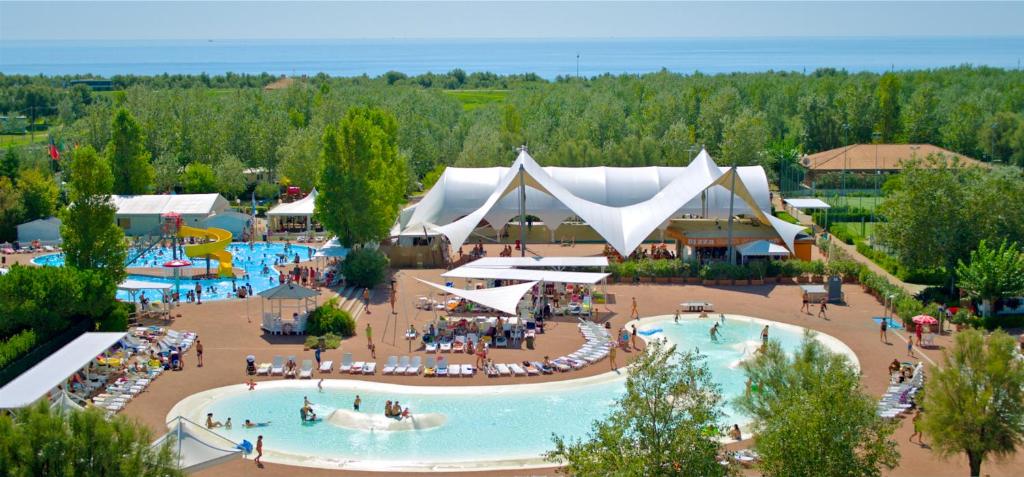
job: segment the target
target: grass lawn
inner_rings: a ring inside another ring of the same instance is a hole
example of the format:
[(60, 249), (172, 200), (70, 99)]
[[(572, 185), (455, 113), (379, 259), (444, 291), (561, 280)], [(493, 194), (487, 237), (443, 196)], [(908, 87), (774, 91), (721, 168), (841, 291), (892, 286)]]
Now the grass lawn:
[(877, 223), (867, 222), (863, 223), (859, 222), (837, 222), (832, 225), (833, 232), (839, 226), (849, 233), (849, 235), (858, 239), (865, 239), (873, 234)]
[(509, 91), (507, 90), (445, 90), (444, 93), (452, 96), (461, 102), (464, 111), (471, 111), (481, 106), (492, 103), (502, 103)]
[[(29, 134), (17, 135), (8, 135), (0, 135), (0, 146), (5, 147), (9, 145), (26, 145), (32, 143), (32, 136)], [(35, 140), (34, 142), (38, 144), (47, 142), (48, 136), (46, 131), (37, 131), (35, 134)]]
[(847, 197), (834, 196), (830, 197), (822, 197), (822, 200), (834, 207), (846, 206), (851, 207), (861, 208), (869, 210), (874, 210), (883, 199), (883, 197), (861, 197), (849, 196)]

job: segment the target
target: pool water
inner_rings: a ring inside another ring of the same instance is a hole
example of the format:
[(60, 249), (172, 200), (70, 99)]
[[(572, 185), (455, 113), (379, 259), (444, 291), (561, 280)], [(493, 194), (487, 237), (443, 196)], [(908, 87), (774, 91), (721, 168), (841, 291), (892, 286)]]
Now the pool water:
[[(273, 266), (276, 260), (284, 260), (291, 263), (297, 253), (301, 261), (308, 261), (316, 250), (310, 247), (292, 244), (285, 250), (285, 244), (258, 242), (252, 244), (241, 242), (236, 242), (229, 245), (226, 250), (233, 254), (233, 267), (243, 269), (249, 277), (234, 280), (235, 287), (240, 287), (247, 283), (251, 285), (255, 294), (279, 284), (279, 274)], [(197, 282), (203, 286), (202, 300), (217, 300), (235, 297), (232, 286), (233, 279), (227, 278), (219, 278), (195, 280), (184, 278), (180, 281), (183, 302), (185, 290), (194, 289)], [(171, 247), (155, 247), (127, 265), (129, 267), (161, 267), (163, 263), (171, 260), (173, 255)], [(32, 262), (44, 266), (63, 266), (65, 258), (63, 253), (38, 256)], [(166, 269), (167, 277), (156, 277), (140, 275), (129, 275), (129, 279), (155, 283), (175, 283), (172, 269)], [(205, 269), (207, 264), (205, 259), (190, 259), (193, 268)], [(132, 298), (127, 291), (118, 290), (117, 299), (128, 301)], [(160, 295), (155, 289), (144, 292), (152, 299), (158, 299)], [(210, 270), (216, 273), (218, 260), (210, 260)], [(262, 273), (265, 265), (268, 273)], [(215, 291), (208, 291), (212, 285)], [(179, 249), (179, 257), (184, 256)]]
[[(381, 385), (348, 379), (326, 381), (324, 392), (317, 392), (316, 380), (260, 383), (265, 387), (248, 393), (242, 385), (215, 398), (195, 396), (197, 404), (184, 414), (200, 421), (210, 411), (221, 422), (231, 416), (235, 427), (218, 432), (233, 440), (254, 442), (261, 434), (269, 451), (288, 454), (287, 463), (328, 467), (375, 468), (461, 462), (536, 459), (552, 448), (552, 433), (569, 438), (585, 438), (593, 421), (606, 415), (617, 398), (624, 393), (625, 375), (605, 375), (577, 380), (507, 386), (443, 387)], [(721, 425), (749, 422), (728, 403), (745, 391), (745, 375), (738, 364), (757, 350), (764, 321), (732, 315), (721, 325), (719, 343), (710, 341), (711, 319), (686, 318), (675, 324), (670, 316), (644, 321), (640, 330), (663, 329), (650, 337), (666, 339), (682, 350), (700, 349), (722, 393), (725, 413)], [(302, 423), (298, 415), (305, 395), (309, 397), (318, 416), (326, 418), (336, 409), (350, 410), (356, 393), (362, 398), (361, 412), (381, 414), (386, 400), (398, 400), (403, 407), (409, 407), (414, 416), (418, 413), (443, 413), (448, 419), (442, 426), (423, 430), (393, 431), (358, 430), (339, 427), (329, 422)], [(802, 339), (802, 328), (786, 325), (770, 326), (770, 338), (780, 341), (785, 350), (793, 351)], [(271, 421), (268, 427), (248, 429), (239, 426), (246, 418), (256, 422)], [(594, 365), (607, 366), (607, 360)], [(340, 356), (328, 356), (337, 362)]]

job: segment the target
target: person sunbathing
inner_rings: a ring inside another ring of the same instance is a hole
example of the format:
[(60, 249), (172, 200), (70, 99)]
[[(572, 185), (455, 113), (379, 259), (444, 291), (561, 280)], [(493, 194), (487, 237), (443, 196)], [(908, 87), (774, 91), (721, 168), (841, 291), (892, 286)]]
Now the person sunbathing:
[(297, 373), (296, 368), (296, 364), (293, 360), (289, 360), (286, 366), (284, 377), (290, 377), (294, 378)]
[(210, 429), (223, 426), (223, 424), (219, 421), (215, 421), (213, 418), (213, 413), (208, 413), (206, 423), (206, 427)]
[(260, 422), (254, 422), (248, 419), (246, 419), (244, 423), (244, 427), (246, 428), (250, 428), (265, 427), (270, 425), (272, 421)]

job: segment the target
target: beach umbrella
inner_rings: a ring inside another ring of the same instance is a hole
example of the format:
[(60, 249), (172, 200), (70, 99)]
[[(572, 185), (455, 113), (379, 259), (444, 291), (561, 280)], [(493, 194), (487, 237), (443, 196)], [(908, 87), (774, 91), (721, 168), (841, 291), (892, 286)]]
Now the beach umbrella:
[(933, 325), (938, 323), (937, 319), (928, 315), (917, 315), (912, 318), (913, 323), (917, 324), (928, 325)]

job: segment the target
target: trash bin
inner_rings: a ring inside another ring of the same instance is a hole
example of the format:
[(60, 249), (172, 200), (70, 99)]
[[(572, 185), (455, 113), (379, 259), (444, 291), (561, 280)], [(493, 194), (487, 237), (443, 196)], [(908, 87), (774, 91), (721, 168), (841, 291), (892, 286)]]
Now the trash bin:
[(533, 350), (534, 348), (534, 343), (535, 337), (533, 336), (527, 336), (525, 340), (526, 341), (526, 345), (528, 349)]

